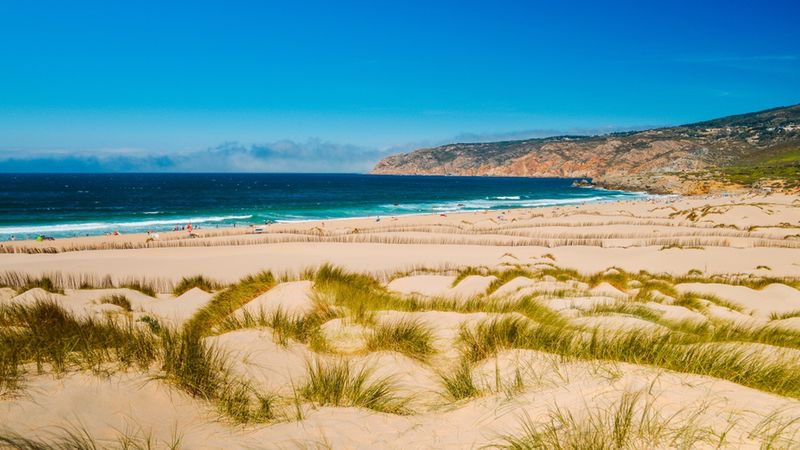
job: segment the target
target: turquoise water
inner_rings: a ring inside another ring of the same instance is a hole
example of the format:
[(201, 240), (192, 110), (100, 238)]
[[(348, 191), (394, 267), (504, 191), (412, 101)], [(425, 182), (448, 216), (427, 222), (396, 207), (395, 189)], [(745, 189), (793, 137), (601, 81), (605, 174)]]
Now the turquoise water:
[(56, 237), (95, 235), (118, 231), (125, 233), (168, 230), (187, 223), (206, 228), (266, 222), (466, 211), (538, 207), (641, 198), (646, 194), (572, 187), (573, 179), (547, 178), (406, 176), (384, 176), (353, 174), (0, 174), (0, 239), (29, 239), (41, 234)]

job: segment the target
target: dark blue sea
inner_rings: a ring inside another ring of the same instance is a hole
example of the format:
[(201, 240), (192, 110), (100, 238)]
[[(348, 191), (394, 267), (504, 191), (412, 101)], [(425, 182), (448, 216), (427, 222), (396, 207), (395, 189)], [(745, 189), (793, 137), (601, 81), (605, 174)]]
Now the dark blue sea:
[(95, 235), (118, 231), (125, 233), (168, 230), (190, 222), (203, 228), (224, 227), (240, 224), (306, 220), (536, 207), (639, 198), (646, 194), (572, 187), (573, 179), (492, 177), (397, 176), (352, 174), (0, 174), (0, 239), (29, 239), (41, 234), (55, 237)]

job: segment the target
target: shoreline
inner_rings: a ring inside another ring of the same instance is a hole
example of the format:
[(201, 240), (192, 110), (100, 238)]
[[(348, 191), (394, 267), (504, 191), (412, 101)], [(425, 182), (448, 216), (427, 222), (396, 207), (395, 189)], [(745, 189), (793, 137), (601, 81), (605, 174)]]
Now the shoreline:
[[(377, 217), (407, 217), (446, 214), (458, 214), (481, 213), (496, 211), (523, 210), (536, 210), (546, 208), (566, 207), (576, 205), (584, 205), (610, 203), (621, 201), (644, 201), (654, 198), (668, 198), (678, 195), (668, 194), (652, 194), (640, 191), (627, 191), (608, 189), (600, 187), (598, 190), (610, 192), (621, 192), (632, 197), (628, 200), (621, 200), (617, 198), (598, 198), (590, 200), (584, 200), (578, 197), (574, 198), (558, 198), (526, 199), (527, 202), (553, 202), (540, 206), (526, 206), (461, 210), (448, 210), (400, 213), (396, 214), (378, 214), (362, 216), (319, 218), (287, 219), (276, 219), (271, 224), (251, 222), (235, 222), (235, 225), (224, 221), (239, 218), (243, 220), (255, 217), (255, 213), (236, 216), (202, 216), (191, 218), (171, 218), (155, 225), (182, 225), (200, 223), (209, 225), (203, 225), (198, 229), (196, 225), (192, 231), (222, 230), (232, 229), (238, 226), (250, 227), (267, 226), (277, 224), (295, 224), (330, 221), (363, 220), (373, 219)], [(0, 227), (0, 235), (27, 234), (19, 231), (7, 232), (3, 228), (19, 227), (35, 230), (42, 230), (38, 234), (46, 236), (52, 227), (91, 225), (109, 226), (118, 225), (119, 236), (146, 236), (148, 232), (142, 231), (127, 233), (120, 231), (125, 228), (138, 228), (146, 226), (132, 222), (107, 223), (99, 222), (86, 222), (43, 225), (39, 229), (34, 225), (13, 225), (6, 227)], [(104, 237), (112, 237), (112, 232), (106, 232), (102, 234), (94, 234), (67, 236), (56, 236), (57, 241), (82, 238)], [(38, 241), (34, 238), (30, 239), (1, 240), (0, 245), (17, 243), (30, 244)], [(159, 230), (155, 226), (153, 232), (162, 235), (168, 235), (172, 233), (181, 233), (187, 230)], [(481, 201), (490, 199), (450, 200), (448, 203), (456, 203)], [(218, 221), (212, 220), (220, 217)]]
[(158, 242), (146, 242), (147, 234), (69, 238), (47, 242), (23, 241), (0, 243), (0, 271), (39, 273), (62, 272), (141, 276), (178, 279), (199, 274), (231, 281), (260, 270), (299, 271), (328, 262), (363, 271), (391, 272), (416, 267), (525, 264), (552, 253), (557, 264), (587, 272), (615, 266), (629, 270), (668, 271), (677, 275), (694, 270), (721, 274), (750, 273), (757, 265), (771, 268), (764, 275), (800, 275), (800, 202), (795, 196), (758, 196), (749, 195), (729, 196), (669, 197), (554, 207), (416, 215), (360, 219), (319, 220), (268, 225), (259, 235), (250, 227), (198, 230), (192, 238), (186, 231), (162, 233)]
[[(269, 224), (246, 223), (216, 227), (204, 226), (199, 228), (194, 227), (191, 232), (201, 238), (216, 237), (220, 235), (231, 236), (254, 235), (253, 229), (263, 227), (272, 230), (282, 230), (281, 226), (302, 225), (318, 226), (328, 221), (347, 225), (350, 221), (354, 227), (373, 222), (379, 217), (384, 221), (395, 221), (412, 218), (435, 218), (452, 215), (469, 217), (489, 214), (496, 212), (502, 214), (517, 212), (524, 214), (545, 210), (620, 203), (625, 204), (643, 202), (676, 200), (687, 197), (674, 194), (643, 194), (647, 197), (632, 198), (627, 200), (613, 199), (604, 199), (582, 202), (566, 203), (555, 205), (527, 207), (430, 212), (408, 213), (403, 214), (324, 218), (317, 219), (278, 220)], [(151, 235), (145, 231), (114, 235), (110, 233), (80, 236), (59, 237), (52, 241), (38, 241), (34, 239), (0, 241), (0, 249), (33, 245), (39, 247), (61, 247), (86, 241), (107, 241), (123, 244), (127, 242), (138, 243), (145, 241)], [(189, 238), (189, 230), (154, 231), (160, 236), (159, 242)], [(630, 194), (639, 194), (637, 191)]]

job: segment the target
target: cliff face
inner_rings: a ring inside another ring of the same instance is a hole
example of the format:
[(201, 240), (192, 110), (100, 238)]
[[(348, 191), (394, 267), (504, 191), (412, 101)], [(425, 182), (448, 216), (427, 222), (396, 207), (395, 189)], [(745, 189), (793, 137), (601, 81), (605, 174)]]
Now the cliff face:
[(658, 184), (678, 173), (686, 173), (736, 165), (776, 148), (796, 148), (800, 143), (800, 105), (796, 105), (675, 127), (589, 137), (569, 136), (502, 142), (453, 144), (418, 150), (385, 158), (374, 167), (372, 173), (381, 174), (477, 175), (548, 177), (589, 177), (621, 187), (659, 191), (677, 190), (666, 186), (647, 186), (654, 183)]

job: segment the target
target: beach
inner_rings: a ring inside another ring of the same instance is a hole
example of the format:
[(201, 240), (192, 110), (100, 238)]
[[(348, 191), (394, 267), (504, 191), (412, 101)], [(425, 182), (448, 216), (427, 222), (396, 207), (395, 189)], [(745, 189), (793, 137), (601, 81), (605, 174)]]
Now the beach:
[[(138, 345), (76, 344), (74, 352), (56, 357), (40, 349), (0, 360), (0, 431), (20, 438), (57, 441), (70, 429), (106, 445), (124, 438), (165, 448), (176, 442), (186, 448), (471, 448), (574, 441), (590, 434), (595, 441), (623, 439), (628, 448), (758, 448), (767, 440), (782, 448), (800, 443), (800, 269), (800, 200), (796, 195), (754, 194), (674, 196), (545, 207), (304, 221), (165, 232), (61, 238), (51, 241), (2, 242), (0, 250), (0, 336), (9, 343), (35, 332), (28, 320), (52, 303), (64, 311), (75, 330), (104, 326)], [(172, 339), (198, 348), (207, 374), (176, 365)], [(622, 415), (629, 425), (625, 436), (607, 436)]]

